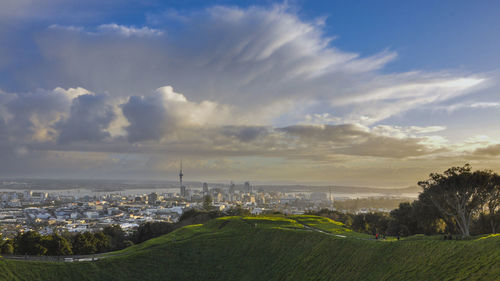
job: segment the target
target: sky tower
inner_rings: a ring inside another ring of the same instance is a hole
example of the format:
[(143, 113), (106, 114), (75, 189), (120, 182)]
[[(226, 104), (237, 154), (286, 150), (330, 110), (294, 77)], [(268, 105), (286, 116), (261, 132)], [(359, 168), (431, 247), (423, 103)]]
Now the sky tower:
[(185, 187), (184, 187), (182, 182), (183, 174), (182, 165), (182, 161), (181, 159), (180, 166), (179, 178), (180, 182), (180, 193), (183, 198), (185, 195)]

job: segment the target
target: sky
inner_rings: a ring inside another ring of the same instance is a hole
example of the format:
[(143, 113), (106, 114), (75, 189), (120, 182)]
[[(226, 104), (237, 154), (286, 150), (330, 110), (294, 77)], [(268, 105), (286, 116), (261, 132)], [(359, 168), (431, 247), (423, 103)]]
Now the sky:
[(432, 173), (469, 163), (476, 169), (500, 170), (500, 74), (500, 22), (498, 1), (233, 1), (144, 1), (2, 0), (0, 6), (0, 177), (176, 180), (182, 158), (186, 181), (250, 181), (255, 183), (365, 186), (398, 188), (415, 185)]

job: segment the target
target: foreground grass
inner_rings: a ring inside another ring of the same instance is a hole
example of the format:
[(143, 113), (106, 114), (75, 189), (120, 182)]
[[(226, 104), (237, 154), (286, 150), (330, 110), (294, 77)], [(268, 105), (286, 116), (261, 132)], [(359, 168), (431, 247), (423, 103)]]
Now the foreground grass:
[[(226, 217), (213, 220), (203, 225), (193, 225), (179, 229), (171, 233), (110, 254), (108, 258), (93, 262), (63, 263), (32, 262), (5, 260), (0, 260), (0, 279), (5, 280), (210, 280), (497, 280), (500, 275), (500, 236), (487, 236), (465, 241), (444, 241), (433, 238), (417, 237), (399, 241), (374, 241), (367, 235), (352, 232), (341, 224), (324, 218), (311, 216), (260, 216), (256, 217)], [(314, 231), (311, 227), (339, 235), (343, 238)]]

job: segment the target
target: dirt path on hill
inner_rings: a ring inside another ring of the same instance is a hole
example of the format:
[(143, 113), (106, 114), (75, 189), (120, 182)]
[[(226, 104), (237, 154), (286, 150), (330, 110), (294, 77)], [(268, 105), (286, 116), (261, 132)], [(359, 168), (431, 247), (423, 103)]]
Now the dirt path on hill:
[(318, 232), (328, 235), (337, 237), (342, 238), (346, 238), (348, 237), (344, 235), (334, 234), (329, 232), (316, 228), (310, 226), (297, 221), (298, 223), (302, 225), (307, 229)]
[(336, 234), (326, 231), (310, 226), (297, 220), (293, 219), (295, 221), (303, 226), (307, 229), (325, 234), (331, 236), (333, 236), (339, 238), (344, 238), (362, 240), (364, 240), (373, 241), (377, 239), (366, 238), (352, 237), (351, 237), (344, 235)]

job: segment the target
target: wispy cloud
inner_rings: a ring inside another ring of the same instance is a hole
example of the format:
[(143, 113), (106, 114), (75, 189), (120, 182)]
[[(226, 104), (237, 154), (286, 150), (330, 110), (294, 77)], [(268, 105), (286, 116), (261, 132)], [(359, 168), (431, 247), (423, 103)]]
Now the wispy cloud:
[(138, 28), (133, 26), (129, 26), (119, 25), (115, 23), (109, 24), (104, 24), (97, 26), (97, 30), (104, 33), (112, 33), (110, 34), (116, 33), (126, 37), (135, 36), (151, 36), (162, 35), (163, 31), (145, 26)]
[(463, 109), (500, 109), (500, 103), (498, 102), (461, 102), (463, 103), (459, 103), (443, 106), (437, 106), (436, 109), (445, 110), (449, 112), (454, 112)]

